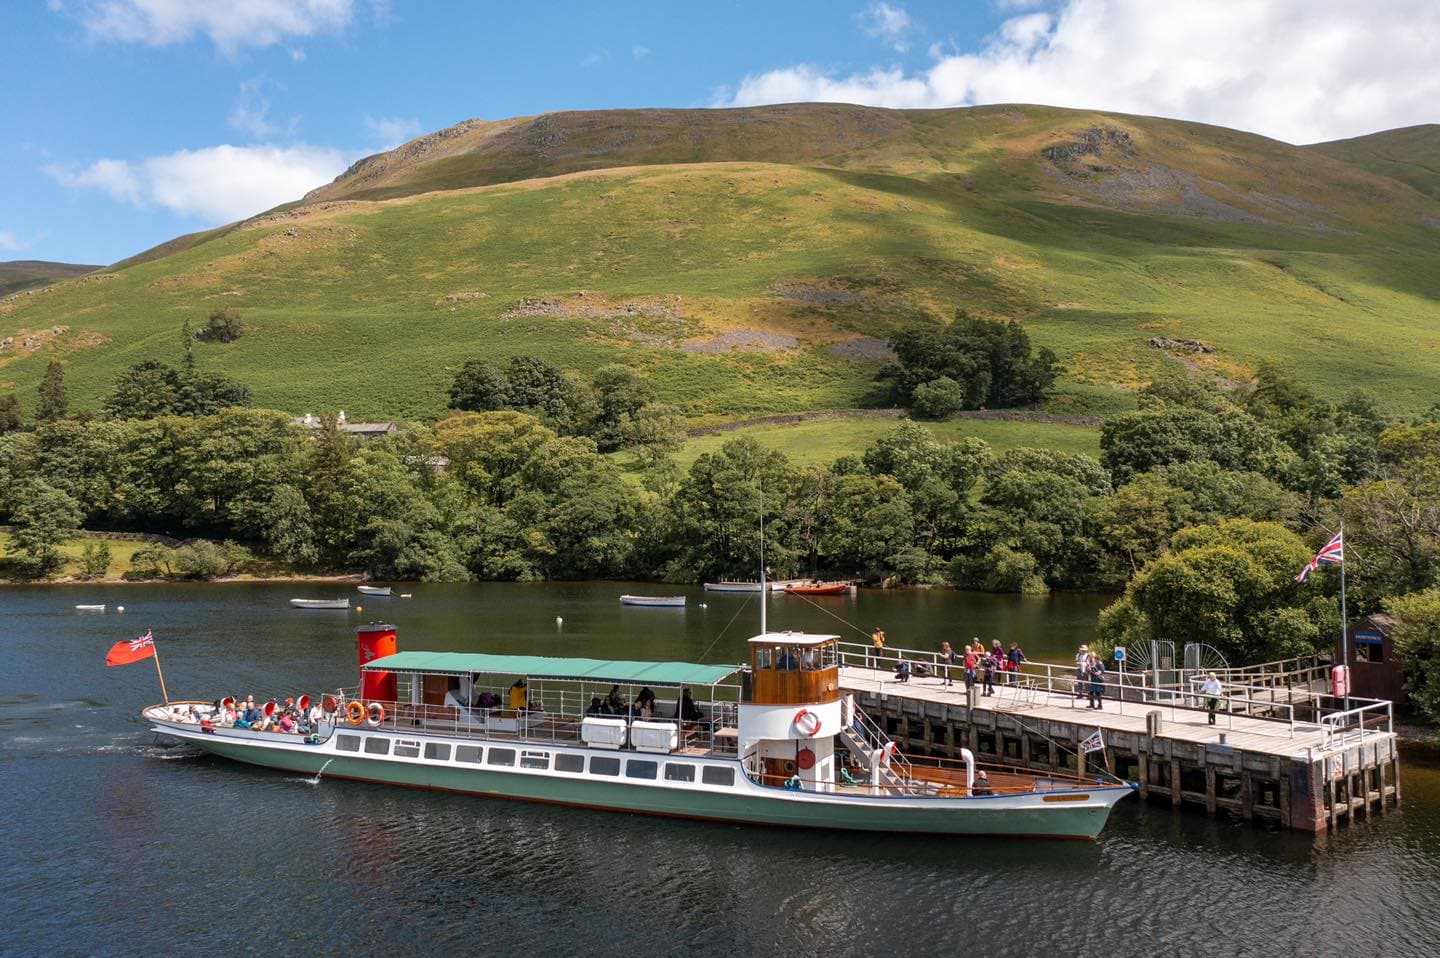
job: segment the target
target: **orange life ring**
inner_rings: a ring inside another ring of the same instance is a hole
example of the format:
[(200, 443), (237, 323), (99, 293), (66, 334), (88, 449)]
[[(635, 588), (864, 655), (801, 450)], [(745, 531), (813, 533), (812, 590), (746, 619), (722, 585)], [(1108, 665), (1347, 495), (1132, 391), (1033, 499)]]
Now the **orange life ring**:
[(348, 722), (352, 725), (359, 725), (364, 718), (365, 714), (365, 709), (362, 703), (358, 700), (351, 700), (346, 707), (346, 717)]
[(384, 722), (386, 715), (385, 710), (382, 704), (378, 702), (371, 702), (368, 707), (368, 712), (366, 720), (367, 724), (371, 727), (378, 727)]
[(802, 709), (796, 713), (793, 721), (799, 731), (808, 737), (813, 737), (819, 732), (823, 724), (820, 717), (807, 709)]

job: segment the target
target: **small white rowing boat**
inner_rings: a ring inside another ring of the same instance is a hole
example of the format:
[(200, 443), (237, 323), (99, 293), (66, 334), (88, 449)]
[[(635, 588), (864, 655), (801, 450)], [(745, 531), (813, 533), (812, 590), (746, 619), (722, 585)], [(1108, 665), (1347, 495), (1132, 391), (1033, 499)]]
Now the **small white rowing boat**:
[(359, 585), (356, 590), (363, 594), (373, 596), (390, 596), (392, 593), (392, 587), (383, 587), (377, 586)]
[(349, 609), (349, 598), (327, 599), (306, 599), (295, 598), (290, 600), (292, 607), (303, 609)]
[(104, 612), (107, 607), (105, 604), (78, 604), (74, 607), (77, 611), (92, 612)]
[(773, 592), (782, 592), (793, 586), (804, 584), (808, 580), (770, 580), (763, 584), (757, 581), (745, 581), (724, 580), (717, 582), (706, 582), (702, 585), (705, 591), (739, 593), (758, 593), (767, 589)]
[(686, 603), (686, 596), (682, 595), (666, 596), (655, 596), (622, 594), (619, 599), (623, 605), (646, 607), (684, 607)]

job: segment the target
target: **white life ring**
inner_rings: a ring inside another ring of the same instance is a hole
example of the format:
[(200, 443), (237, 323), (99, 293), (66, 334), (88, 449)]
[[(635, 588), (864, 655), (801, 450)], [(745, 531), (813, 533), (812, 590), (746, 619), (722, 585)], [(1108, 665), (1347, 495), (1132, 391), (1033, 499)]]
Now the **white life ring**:
[(368, 707), (367, 713), (366, 722), (370, 727), (378, 727), (384, 722), (386, 715), (385, 710), (382, 704), (378, 702), (371, 702)]
[(793, 721), (798, 730), (807, 737), (813, 737), (820, 731), (823, 724), (822, 719), (815, 713), (803, 708), (796, 713)]

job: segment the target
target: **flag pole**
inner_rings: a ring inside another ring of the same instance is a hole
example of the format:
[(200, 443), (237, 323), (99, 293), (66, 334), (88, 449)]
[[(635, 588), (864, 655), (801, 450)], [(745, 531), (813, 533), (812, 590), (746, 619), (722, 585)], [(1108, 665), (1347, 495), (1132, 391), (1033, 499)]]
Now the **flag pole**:
[(1342, 628), (1342, 665), (1344, 669), (1343, 675), (1345, 679), (1344, 711), (1348, 711), (1350, 707), (1350, 690), (1349, 686), (1350, 672), (1349, 666), (1350, 662), (1348, 635), (1348, 618), (1346, 604), (1345, 565), (1343, 530), (1343, 517), (1339, 525), (1339, 532), (1342, 544), (1342, 550), (1340, 566), (1341, 604)]
[[(158, 654), (158, 644), (154, 644), (152, 639), (153, 658), (155, 663), (164, 701), (167, 706), (169, 705), (168, 694), (166, 690)], [(153, 629), (147, 633), (153, 636)]]

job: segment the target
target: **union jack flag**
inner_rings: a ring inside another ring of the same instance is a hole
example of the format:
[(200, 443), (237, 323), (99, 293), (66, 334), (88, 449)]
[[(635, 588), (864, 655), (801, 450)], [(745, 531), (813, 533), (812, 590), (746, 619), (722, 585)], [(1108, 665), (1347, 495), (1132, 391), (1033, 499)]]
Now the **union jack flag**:
[(1294, 578), (1296, 582), (1305, 582), (1309, 574), (1324, 565), (1342, 564), (1344, 556), (1343, 531), (1336, 534)]
[(1105, 746), (1104, 743), (1101, 730), (1097, 728), (1091, 735), (1081, 742), (1080, 746), (1083, 753), (1088, 753), (1103, 750)]
[(131, 652), (138, 652), (148, 647), (153, 647), (154, 643), (153, 634), (153, 629), (142, 636), (130, 640), (129, 644)]

